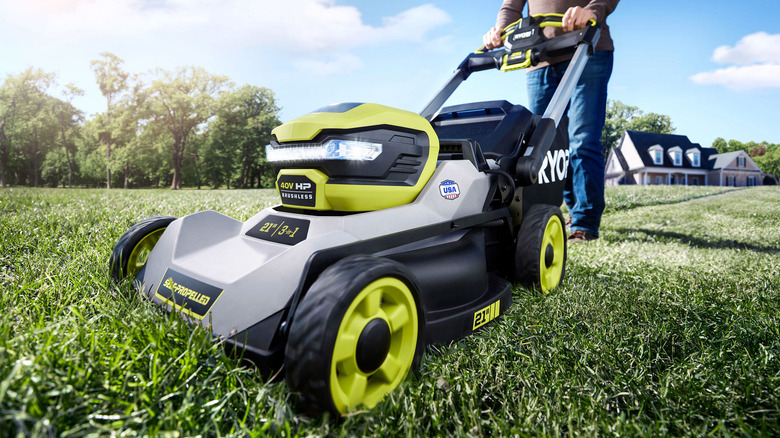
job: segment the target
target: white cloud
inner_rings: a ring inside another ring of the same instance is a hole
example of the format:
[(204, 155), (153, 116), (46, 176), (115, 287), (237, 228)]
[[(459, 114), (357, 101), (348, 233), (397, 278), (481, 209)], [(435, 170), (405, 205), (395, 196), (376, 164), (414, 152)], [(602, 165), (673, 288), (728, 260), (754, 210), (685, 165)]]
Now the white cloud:
[(719, 63), (744, 65), (758, 63), (769, 63), (780, 64), (780, 34), (772, 35), (765, 32), (758, 32), (744, 37), (734, 46), (721, 46), (715, 49), (712, 60)]
[(690, 79), (695, 83), (709, 85), (722, 85), (735, 90), (745, 90), (767, 88), (780, 88), (780, 64), (764, 64), (762, 65), (740, 66), (734, 66), (709, 72), (704, 72), (693, 75)]
[(744, 37), (734, 46), (721, 46), (716, 48), (712, 57), (713, 61), (722, 64), (732, 64), (731, 66), (707, 72), (697, 73), (690, 78), (695, 84), (721, 85), (734, 90), (745, 90), (775, 88), (780, 88), (780, 34), (772, 35), (765, 32), (758, 32)]
[(364, 24), (359, 8), (337, 5), (334, 0), (161, 0), (1, 0), (4, 21), (40, 33), (49, 38), (64, 38), (75, 42), (106, 38), (142, 38), (161, 37), (192, 40), (196, 42), (207, 40), (213, 44), (289, 48), (311, 51), (333, 50), (388, 43), (422, 41), (429, 31), (450, 21), (449, 14), (430, 4), (422, 5), (383, 19), (381, 27)]
[(317, 75), (343, 75), (363, 68), (363, 63), (359, 57), (349, 54), (343, 53), (327, 58), (311, 59), (303, 58), (297, 59), (292, 62), (295, 67), (299, 70), (308, 72)]

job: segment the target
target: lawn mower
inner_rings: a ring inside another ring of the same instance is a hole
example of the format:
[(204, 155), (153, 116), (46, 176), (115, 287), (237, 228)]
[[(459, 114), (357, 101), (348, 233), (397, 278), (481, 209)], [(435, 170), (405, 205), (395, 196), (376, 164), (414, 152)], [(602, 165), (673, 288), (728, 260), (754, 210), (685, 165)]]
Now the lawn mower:
[[(426, 345), (450, 342), (474, 333), (506, 311), (512, 302), (511, 282), (538, 286), (544, 293), (558, 286), (564, 277), (567, 249), (564, 223), (560, 207), (568, 163), (568, 138), (562, 117), (572, 92), (598, 38), (599, 28), (594, 21), (587, 28), (547, 39), (541, 28), (561, 25), (561, 15), (527, 16), (503, 30), (504, 47), (492, 51), (480, 50), (468, 55), (445, 85), (419, 114), (370, 103), (344, 103), (327, 106), (276, 127), (266, 153), (274, 166), (281, 205), (265, 209), (244, 223), (210, 210), (181, 217), (155, 217), (132, 226), (117, 242), (110, 259), (111, 276), (118, 281), (129, 278), (145, 298), (207, 329), (261, 369), (273, 372), (280, 370), (307, 410), (343, 414), (364, 406), (371, 408), (401, 383), (420, 359)], [(557, 56), (575, 53), (547, 111), (541, 117), (506, 101), (479, 102), (440, 108), (454, 90), (473, 72), (495, 68), (507, 71), (532, 66)]]

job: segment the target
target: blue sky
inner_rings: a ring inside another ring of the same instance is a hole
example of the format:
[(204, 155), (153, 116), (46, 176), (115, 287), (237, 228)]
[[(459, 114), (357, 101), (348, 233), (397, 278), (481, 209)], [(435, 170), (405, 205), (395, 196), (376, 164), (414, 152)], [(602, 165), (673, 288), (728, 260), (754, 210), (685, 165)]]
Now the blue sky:
[[(327, 104), (343, 101), (376, 102), (418, 112), (440, 87), (468, 52), (478, 48), (483, 33), (493, 25), (501, 0), (399, 0), (391, 2), (335, 0), (0, 0), (1, 75), (16, 74), (31, 66), (57, 73), (60, 87), (73, 82), (87, 93), (73, 102), (90, 116), (106, 108), (88, 64), (102, 52), (109, 51), (124, 59), (127, 72), (142, 74), (157, 67), (200, 66), (212, 73), (228, 75), (237, 85), (248, 84), (267, 87), (275, 91), (285, 121)], [(780, 143), (780, 3), (776, 0), (689, 0), (623, 1), (608, 19), (616, 46), (614, 70), (608, 96), (646, 111), (670, 115), (678, 132), (707, 147), (717, 138)], [(473, 75), (447, 103), (500, 99), (523, 105), (526, 100), (524, 72), (488, 71)]]

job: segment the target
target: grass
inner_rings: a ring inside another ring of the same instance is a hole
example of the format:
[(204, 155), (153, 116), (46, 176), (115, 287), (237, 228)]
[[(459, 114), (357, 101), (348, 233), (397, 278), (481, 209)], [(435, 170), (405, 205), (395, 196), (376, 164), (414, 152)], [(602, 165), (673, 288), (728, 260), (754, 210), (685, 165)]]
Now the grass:
[(300, 415), (285, 384), (265, 384), (253, 369), (239, 366), (208, 335), (158, 310), (130, 291), (130, 287), (110, 285), (106, 261), (116, 239), (133, 223), (153, 215), (181, 215), (210, 208), (243, 220), (277, 200), (271, 191), (162, 191), (7, 189), (0, 191), (0, 436), (160, 435), (164, 436), (453, 435), (751, 435), (777, 435), (780, 420), (780, 189), (771, 187), (744, 189), (701, 187), (617, 187), (607, 189), (608, 206), (599, 240), (570, 248), (565, 285), (548, 295), (516, 287), (512, 309), (481, 333), (453, 344), (429, 348), (421, 367), (375, 409), (337, 421)]

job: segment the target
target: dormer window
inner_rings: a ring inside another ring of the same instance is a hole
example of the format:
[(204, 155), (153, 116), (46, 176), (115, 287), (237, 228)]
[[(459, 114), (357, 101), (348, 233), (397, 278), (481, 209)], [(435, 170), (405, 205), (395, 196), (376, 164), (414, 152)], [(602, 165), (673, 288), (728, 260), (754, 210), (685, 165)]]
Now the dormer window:
[(672, 160), (674, 166), (682, 166), (682, 149), (678, 146), (671, 148), (668, 152), (671, 160)]
[(663, 149), (659, 144), (648, 149), (648, 151), (655, 165), (662, 165), (663, 163)]
[(686, 153), (686, 155), (689, 161), (693, 167), (700, 167), (700, 151), (697, 149), (689, 149)]

